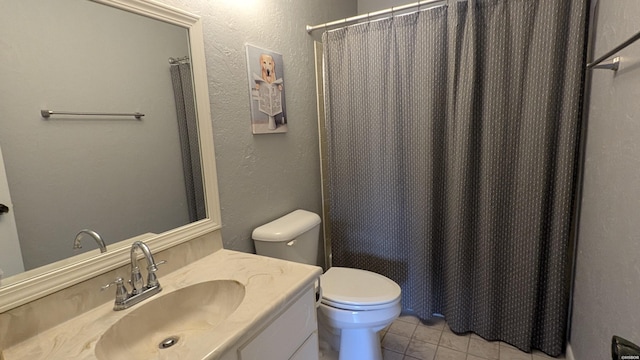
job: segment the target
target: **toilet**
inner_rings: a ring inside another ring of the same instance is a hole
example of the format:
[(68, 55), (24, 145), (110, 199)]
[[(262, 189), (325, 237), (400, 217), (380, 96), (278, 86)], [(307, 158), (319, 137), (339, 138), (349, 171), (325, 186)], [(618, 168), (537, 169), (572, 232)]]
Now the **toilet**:
[[(320, 282), (322, 297), (317, 311), (319, 328), (320, 341), (330, 344), (333, 350), (338, 351), (340, 360), (382, 360), (381, 347), (377, 332), (389, 325), (398, 317), (401, 311), (401, 289), (395, 282), (379, 274), (364, 270), (341, 267), (332, 267), (321, 276)], [(320, 217), (315, 213), (303, 210), (296, 210), (284, 216), (255, 229), (252, 234), (257, 254), (287, 260), (313, 265), (317, 265), (319, 240)]]

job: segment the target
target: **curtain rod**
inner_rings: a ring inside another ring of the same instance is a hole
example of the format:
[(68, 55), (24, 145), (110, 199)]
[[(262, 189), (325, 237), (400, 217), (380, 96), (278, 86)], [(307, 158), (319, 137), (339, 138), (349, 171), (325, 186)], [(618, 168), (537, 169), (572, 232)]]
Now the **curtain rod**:
[(169, 57), (168, 62), (172, 65), (176, 65), (185, 62), (189, 62), (190, 60), (189, 56), (185, 56), (183, 57), (176, 58), (172, 57)]
[(319, 29), (327, 29), (331, 27), (342, 26), (354, 23), (363, 20), (369, 21), (372, 18), (389, 14), (393, 16), (396, 12), (418, 8), (418, 12), (422, 6), (436, 6), (446, 2), (448, 0), (423, 0), (416, 2), (385, 9), (351, 17), (333, 21), (313, 26), (309, 25), (306, 26), (306, 31), (309, 33)]

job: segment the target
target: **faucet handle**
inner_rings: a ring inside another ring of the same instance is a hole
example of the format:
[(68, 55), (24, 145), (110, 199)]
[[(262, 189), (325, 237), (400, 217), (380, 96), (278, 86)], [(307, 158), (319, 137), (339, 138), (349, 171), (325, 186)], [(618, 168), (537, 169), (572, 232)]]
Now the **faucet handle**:
[(118, 276), (115, 280), (101, 287), (101, 291), (103, 291), (114, 285), (118, 286), (119, 285), (123, 285), (124, 281), (123, 278), (119, 277)]
[(149, 273), (157, 271), (157, 266), (162, 265), (167, 263), (167, 261), (165, 260), (161, 260), (159, 261), (149, 265), (147, 269)]
[(167, 261), (165, 260), (161, 260), (154, 264), (150, 266), (149, 265), (148, 272), (147, 283), (147, 287), (152, 287), (160, 285), (155, 274), (157, 270), (157, 266), (160, 265), (167, 263)]
[(116, 304), (124, 302), (127, 298), (128, 297), (128, 293), (124, 284), (124, 282), (123, 278), (119, 277), (117, 277), (114, 281), (107, 284), (101, 287), (101, 292), (114, 285), (116, 286)]

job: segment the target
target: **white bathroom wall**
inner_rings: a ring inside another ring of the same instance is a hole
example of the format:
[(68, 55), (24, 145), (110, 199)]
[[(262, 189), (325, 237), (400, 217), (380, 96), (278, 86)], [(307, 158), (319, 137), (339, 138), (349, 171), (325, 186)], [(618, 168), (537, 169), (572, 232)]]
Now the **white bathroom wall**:
[[(308, 35), (304, 27), (356, 15), (357, 0), (160, 0), (164, 3), (181, 8), (201, 16), (203, 20), (207, 66), (223, 226), (222, 233), (225, 248), (249, 252), (255, 251), (250, 235), (254, 228), (298, 208), (321, 213), (320, 173), (315, 84), (313, 39), (319, 39), (320, 34)], [(251, 135), (250, 103), (246, 65), (245, 42), (283, 54), (288, 128), (286, 134)]]
[[(618, 73), (606, 70), (593, 70), (590, 99), (582, 207), (580, 222), (570, 342), (576, 360), (611, 359), (610, 342), (613, 335), (618, 335), (640, 345), (640, 222), (636, 216), (640, 210), (640, 104), (640, 40), (618, 54), (623, 58)], [(640, 2), (633, 0), (600, 0), (596, 19), (594, 56), (598, 57), (610, 50), (640, 30)]]

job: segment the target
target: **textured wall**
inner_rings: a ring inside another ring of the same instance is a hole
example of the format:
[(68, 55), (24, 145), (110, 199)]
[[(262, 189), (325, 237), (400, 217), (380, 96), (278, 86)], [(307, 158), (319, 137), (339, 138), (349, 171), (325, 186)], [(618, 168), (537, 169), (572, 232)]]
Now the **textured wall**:
[[(199, 15), (203, 18), (206, 56), (222, 214), (224, 248), (253, 252), (251, 232), (255, 227), (298, 208), (321, 213), (320, 179), (313, 46), (313, 37), (306, 33), (304, 25), (312, 25), (355, 15), (357, 2), (352, 0), (161, 0), (166, 3)], [(245, 42), (283, 54), (289, 131), (285, 134), (263, 135), (252, 135), (250, 124), (250, 108), (246, 65)]]
[[(605, 70), (594, 70), (590, 99), (584, 190), (579, 236), (572, 325), (570, 343), (577, 360), (610, 359), (610, 336), (617, 334), (640, 345), (640, 222), (637, 217), (640, 208), (640, 101), (640, 43), (636, 43), (619, 53), (622, 57), (621, 69), (616, 73)], [(640, 3), (635, 0), (601, 0), (599, 6), (596, 31), (594, 56), (599, 57), (640, 30)]]
[(358, 13), (362, 14), (401, 5), (417, 2), (417, 0), (358, 0)]

